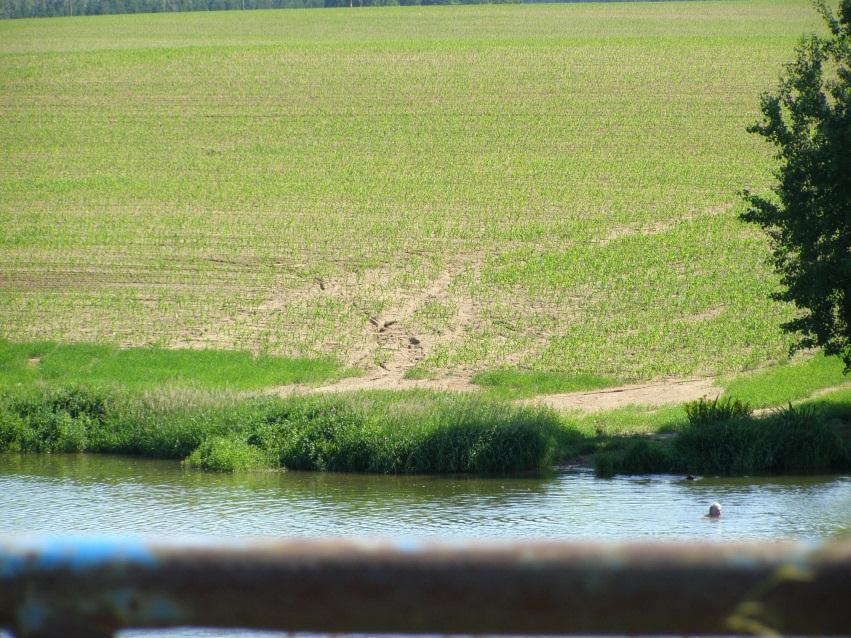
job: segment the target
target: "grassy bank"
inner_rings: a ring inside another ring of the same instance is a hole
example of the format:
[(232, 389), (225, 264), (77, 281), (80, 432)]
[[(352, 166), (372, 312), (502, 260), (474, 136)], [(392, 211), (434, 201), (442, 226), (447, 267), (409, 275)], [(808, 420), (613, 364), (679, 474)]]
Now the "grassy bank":
[(818, 391), (851, 382), (851, 378), (843, 374), (844, 365), (839, 357), (826, 357), (822, 353), (800, 360), (772, 367), (749, 374), (739, 375), (722, 379), (720, 384), (723, 388), (726, 396), (735, 397), (748, 402), (750, 406), (756, 409), (783, 405), (789, 402), (804, 399)]
[(581, 451), (592, 456), (597, 472), (606, 475), (674, 472), (688, 474), (731, 475), (785, 473), (806, 473), (851, 469), (851, 394), (840, 358), (817, 354), (777, 366), (718, 380), (718, 396), (697, 403), (654, 409), (638, 406), (573, 419), (573, 425), (585, 438), (581, 440)]
[(324, 383), (352, 373), (333, 361), (249, 355), (235, 352), (116, 347), (90, 344), (12, 343), (0, 340), (0, 453), (105, 452), (184, 460), (193, 467), (223, 471), (278, 468), (387, 473), (534, 473), (579, 458), (592, 460), (600, 474), (674, 472), (697, 474), (738, 474), (829, 471), (850, 467), (851, 433), (851, 389), (840, 390), (756, 417), (751, 407), (790, 402), (845, 382), (839, 360), (817, 356), (720, 381), (721, 400), (658, 408), (636, 406), (585, 415), (518, 406), (511, 400), (549, 393), (612, 386), (608, 378), (503, 369), (474, 376), (483, 391), (464, 394), (421, 391), (378, 391), (281, 398), (245, 393), (285, 383)]
[(398, 393), (377, 392), (339, 395), (281, 398), (248, 398), (188, 390), (160, 390), (140, 394), (79, 388), (9, 389), (0, 398), (0, 452), (95, 452), (129, 454), (158, 458), (186, 459), (193, 466), (218, 470), (275, 468), (382, 473), (519, 473), (544, 471), (552, 465), (562, 432), (556, 414), (545, 410), (514, 407), (478, 397), (422, 392)]
[(21, 386), (0, 392), (0, 453), (102, 452), (184, 460), (195, 468), (223, 471), (271, 469), (278, 468), (345, 472), (518, 474), (547, 472), (552, 466), (580, 456), (591, 457), (599, 474), (670, 473), (717, 475), (824, 472), (851, 469), (851, 390), (759, 417), (737, 401), (707, 402), (665, 410), (645, 421), (641, 435), (623, 425), (617, 414), (599, 415), (610, 427), (593, 426), (591, 418), (560, 415), (550, 410), (521, 407), (482, 395), (418, 391), (357, 393), (287, 397), (246, 397), (231, 393), (178, 388), (138, 391), (52, 386)]

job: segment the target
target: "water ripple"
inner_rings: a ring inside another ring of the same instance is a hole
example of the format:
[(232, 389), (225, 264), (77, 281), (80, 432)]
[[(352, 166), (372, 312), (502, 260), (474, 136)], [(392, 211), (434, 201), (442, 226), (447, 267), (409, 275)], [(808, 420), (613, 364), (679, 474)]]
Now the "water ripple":
[[(120, 457), (86, 456), (0, 457), (0, 532), (99, 533), (169, 535), (339, 536), (366, 535), (459, 538), (543, 538), (678, 539), (817, 538), (851, 530), (851, 480), (846, 476), (685, 480), (675, 477), (597, 479), (589, 472), (566, 473), (543, 479), (396, 477), (279, 472), (235, 475), (212, 474), (184, 469), (179, 463)], [(725, 513), (723, 521), (710, 522), (702, 518), (710, 501), (721, 500)]]

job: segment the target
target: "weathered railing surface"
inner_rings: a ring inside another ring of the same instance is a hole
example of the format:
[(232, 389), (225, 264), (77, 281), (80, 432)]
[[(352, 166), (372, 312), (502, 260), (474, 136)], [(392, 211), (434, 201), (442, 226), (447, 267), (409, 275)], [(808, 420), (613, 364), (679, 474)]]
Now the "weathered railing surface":
[(780, 633), (804, 636), (851, 634), (851, 541), (821, 543), (600, 545), (567, 543), (449, 544), (402, 541), (295, 540), (228, 542), (147, 542), (135, 539), (0, 538), (0, 627), (8, 627), (19, 637), (111, 636), (117, 629), (181, 626), (230, 627), (318, 632), (556, 635), (642, 634), (647, 635)]

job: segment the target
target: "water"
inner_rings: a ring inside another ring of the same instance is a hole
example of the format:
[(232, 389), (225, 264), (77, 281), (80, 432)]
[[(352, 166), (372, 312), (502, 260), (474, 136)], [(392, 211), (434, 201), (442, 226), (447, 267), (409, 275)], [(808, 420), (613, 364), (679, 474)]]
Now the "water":
[[(694, 539), (740, 540), (744, 539), (821, 538), (851, 531), (851, 477), (845, 476), (684, 480), (675, 476), (598, 479), (590, 472), (572, 472), (539, 479), (409, 477), (283, 472), (219, 474), (186, 469), (176, 462), (88, 455), (33, 455), (29, 456), (0, 456), (0, 534), (17, 532), (232, 536), (339, 536), (366, 535), (451, 538)], [(721, 501), (725, 514), (719, 522), (701, 518), (713, 500)]]
[[(851, 476), (833, 476), (686, 480), (677, 476), (597, 478), (590, 471), (568, 472), (541, 479), (400, 477), (281, 472), (218, 474), (185, 469), (179, 463), (122, 457), (75, 455), (0, 456), (0, 533), (122, 534), (184, 536), (340, 536), (367, 535), (442, 538), (521, 538), (718, 540), (823, 538), (851, 532)], [(182, 629), (168, 632), (123, 632), (123, 638), (202, 638), (262, 635)], [(702, 518), (713, 500), (721, 501), (725, 513), (718, 522)]]

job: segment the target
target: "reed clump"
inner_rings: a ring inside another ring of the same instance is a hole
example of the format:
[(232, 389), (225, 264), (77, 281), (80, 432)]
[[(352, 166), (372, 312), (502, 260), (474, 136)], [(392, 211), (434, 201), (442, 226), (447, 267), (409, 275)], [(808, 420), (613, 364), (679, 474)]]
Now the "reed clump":
[(237, 437), (223, 436), (215, 436), (206, 439), (187, 457), (186, 461), (188, 465), (214, 471), (240, 471), (260, 469), (273, 466), (273, 459), (263, 450), (244, 441)]
[(288, 469), (380, 473), (463, 473), (498, 474), (542, 472), (551, 466), (560, 426), (559, 418), (549, 410), (513, 406), (486, 398), (426, 392), (401, 393), (380, 392), (327, 396), (259, 397), (247, 398), (226, 394), (217, 397), (208, 392), (187, 390), (139, 394), (81, 388), (48, 388), (7, 391), (0, 397), (0, 452), (102, 452), (185, 460), (194, 467), (224, 471), (280, 467)]
[(674, 441), (673, 454), (676, 466), (684, 471), (694, 473), (728, 475), (762, 473), (808, 473), (840, 469), (848, 464), (848, 450), (838, 431), (813, 408), (806, 406), (796, 407), (791, 404), (760, 418), (749, 416), (737, 416), (706, 422), (690, 422)]
[(811, 405), (795, 406), (791, 404), (759, 416), (754, 415), (748, 405), (734, 399), (708, 401), (702, 399), (686, 406), (687, 420), (670, 440), (633, 439), (613, 449), (605, 449), (595, 454), (595, 469), (602, 475), (672, 472), (711, 475), (736, 475), (828, 472), (848, 468), (851, 461), (848, 445), (835, 422)]

